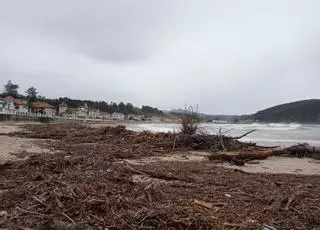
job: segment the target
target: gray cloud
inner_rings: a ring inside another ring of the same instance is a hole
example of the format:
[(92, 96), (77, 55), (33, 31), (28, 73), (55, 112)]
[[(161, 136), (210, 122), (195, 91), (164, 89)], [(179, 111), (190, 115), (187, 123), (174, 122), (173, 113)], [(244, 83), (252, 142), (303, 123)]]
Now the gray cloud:
[(216, 113), (249, 113), (279, 103), (302, 99), (319, 97), (318, 91), (320, 67), (319, 46), (320, 31), (319, 0), (280, 0), (260, 1), (250, 0), (240, 1), (204, 0), (200, 1), (182, 0), (169, 0), (159, 1), (139, 0), (133, 1), (127, 0), (111, 1), (107, 0), (49, 1), (34, 0), (24, 1), (12, 0), (0, 2), (0, 79), (3, 84), (10, 79), (20, 84), (23, 90), (33, 84), (43, 94), (51, 97), (64, 96), (113, 101), (129, 101), (137, 105), (148, 104), (163, 108), (182, 107), (186, 103), (199, 104), (202, 111)]

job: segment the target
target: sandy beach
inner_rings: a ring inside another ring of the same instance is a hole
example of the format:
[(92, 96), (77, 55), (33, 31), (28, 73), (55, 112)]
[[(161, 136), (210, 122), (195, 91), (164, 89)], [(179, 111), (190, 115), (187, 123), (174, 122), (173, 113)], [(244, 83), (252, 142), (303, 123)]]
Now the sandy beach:
[[(71, 226), (75, 229), (146, 229), (168, 229), (168, 225), (175, 229), (222, 229), (259, 229), (265, 224), (282, 229), (315, 229), (319, 224), (320, 209), (313, 208), (319, 206), (319, 160), (307, 158), (279, 157), (270, 157), (264, 160), (248, 162), (242, 167), (219, 161), (209, 161), (208, 156), (214, 153), (209, 151), (195, 151), (178, 144), (176, 148), (171, 148), (176, 134), (139, 132), (127, 130), (122, 126), (95, 126), (82, 124), (2, 124), (0, 126), (0, 139), (1, 143), (0, 156), (0, 197), (4, 201), (0, 203), (0, 228), (15, 229), (20, 225), (25, 229), (48, 229), (48, 225)], [(2, 163), (10, 160), (10, 164)]]
[(25, 159), (29, 156), (36, 154), (43, 153), (49, 153), (53, 151), (44, 147), (46, 140), (41, 140), (29, 138), (21, 138), (13, 136), (8, 135), (16, 132), (23, 131), (22, 125), (25, 125), (25, 123), (14, 123), (0, 123), (0, 164), (9, 161), (14, 161), (18, 160)]

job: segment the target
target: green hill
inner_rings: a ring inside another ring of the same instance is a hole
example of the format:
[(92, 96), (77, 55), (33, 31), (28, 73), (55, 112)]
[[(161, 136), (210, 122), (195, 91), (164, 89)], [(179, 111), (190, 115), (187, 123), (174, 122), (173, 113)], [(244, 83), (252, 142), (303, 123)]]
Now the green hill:
[(252, 114), (252, 119), (257, 120), (263, 122), (289, 122), (312, 123), (320, 123), (320, 99), (311, 99), (309, 100), (305, 100), (289, 103), (279, 105), (260, 111), (253, 115)]

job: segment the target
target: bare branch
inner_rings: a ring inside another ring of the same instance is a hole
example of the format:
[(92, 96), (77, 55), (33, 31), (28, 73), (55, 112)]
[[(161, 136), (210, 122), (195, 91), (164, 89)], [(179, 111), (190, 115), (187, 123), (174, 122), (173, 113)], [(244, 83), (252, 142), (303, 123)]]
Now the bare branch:
[(255, 130), (252, 130), (243, 134), (243, 135), (233, 138), (235, 139), (240, 139), (256, 131), (258, 129), (253, 129)]

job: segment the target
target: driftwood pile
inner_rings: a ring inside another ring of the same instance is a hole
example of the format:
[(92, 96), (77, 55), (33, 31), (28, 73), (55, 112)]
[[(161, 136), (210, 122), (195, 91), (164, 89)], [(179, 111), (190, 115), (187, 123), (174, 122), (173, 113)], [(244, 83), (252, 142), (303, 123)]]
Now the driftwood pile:
[[(128, 152), (138, 153), (133, 149), (144, 147), (145, 151), (151, 148), (153, 151), (160, 152), (166, 150), (192, 149), (199, 150), (210, 150), (214, 152), (225, 151), (230, 151), (254, 149), (258, 147), (253, 143), (244, 143), (239, 141), (240, 138), (252, 132), (251, 131), (239, 137), (233, 137), (222, 135), (209, 135), (204, 133), (189, 135), (191, 134), (161, 133), (154, 133), (146, 131), (142, 132), (136, 132), (128, 130), (124, 126), (106, 127), (97, 128), (75, 123), (73, 124), (54, 124), (37, 126), (33, 125), (25, 125), (29, 132), (12, 133), (9, 135), (29, 138), (50, 139), (59, 140), (61, 144), (81, 144), (83, 143), (106, 144), (109, 140), (111, 144), (119, 146), (124, 144), (133, 148), (128, 150)], [(132, 155), (132, 157), (140, 155)]]
[(252, 130), (238, 137), (234, 137), (222, 135), (220, 130), (220, 135), (214, 135), (202, 134), (204, 133), (190, 135), (186, 134), (178, 134), (175, 139), (173, 146), (173, 148), (179, 147), (177, 148), (189, 147), (196, 150), (209, 150), (214, 152), (210, 157), (209, 155), (209, 160), (222, 160), (230, 162), (231, 164), (242, 165), (247, 161), (256, 160), (262, 160), (267, 158), (271, 156), (275, 156), (306, 157), (320, 159), (320, 148), (311, 146), (307, 143), (299, 144), (284, 148), (277, 146), (268, 147), (264, 146), (259, 146), (254, 143), (247, 143), (239, 141), (242, 138), (257, 130)]
[[(48, 139), (57, 139), (61, 141), (55, 146), (58, 150), (71, 143), (73, 144), (82, 145), (82, 142), (89, 146), (91, 142), (94, 148), (104, 147), (107, 143), (114, 148), (114, 155), (108, 157), (127, 158), (133, 158), (143, 156), (154, 155), (156, 152), (160, 154), (167, 151), (172, 150), (190, 149), (211, 151), (214, 153), (208, 158), (211, 160), (222, 160), (230, 162), (232, 164), (242, 165), (247, 161), (265, 159), (270, 156), (279, 156), (277, 155), (296, 157), (307, 157), (320, 159), (320, 148), (314, 147), (307, 144), (300, 144), (284, 148), (278, 146), (270, 147), (259, 146), (254, 143), (241, 142), (240, 139), (257, 130), (252, 130), (237, 137), (226, 136), (221, 133), (217, 135), (210, 135), (202, 132), (193, 134), (169, 133), (136, 132), (128, 130), (123, 126), (95, 128), (88, 126), (75, 123), (73, 124), (59, 124), (43, 125), (40, 127), (32, 125), (27, 125), (28, 132), (22, 132), (10, 134), (22, 137)], [(119, 152), (117, 147), (123, 145), (127, 148), (125, 152)]]
[[(237, 150), (241, 149), (244, 145), (236, 139), (231, 137), (225, 136), (219, 137), (221, 136), (215, 135), (184, 135), (178, 134), (176, 137), (175, 142), (173, 146), (174, 149), (177, 148), (189, 147), (196, 150), (211, 150), (215, 152), (226, 150), (230, 151), (233, 150)], [(222, 137), (222, 142), (221, 140)]]
[[(263, 225), (273, 226), (278, 229), (318, 229), (320, 224), (319, 176), (276, 175), (248, 174), (218, 167), (213, 164), (204, 164), (200, 162), (157, 162), (145, 165), (132, 165), (122, 162), (129, 158), (136, 158), (172, 152), (174, 140), (177, 148), (192, 148), (192, 140), (177, 140), (176, 135), (163, 133), (155, 134), (147, 132), (135, 133), (122, 127), (95, 128), (75, 124), (59, 125), (36, 125), (28, 126), (28, 132), (12, 134), (17, 136), (47, 139), (56, 139), (55, 143), (50, 143), (50, 147), (60, 151), (54, 154), (41, 154), (32, 156), (27, 160), (4, 165), (0, 169), (0, 228), (15, 229), (71, 229), (75, 230), (100, 229), (200, 229), (262, 229)], [(215, 148), (221, 151), (231, 149), (236, 143), (244, 149), (260, 148), (251, 144), (241, 144), (238, 140), (217, 135)]]

